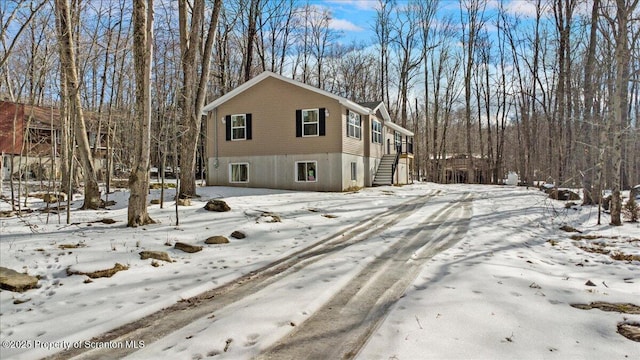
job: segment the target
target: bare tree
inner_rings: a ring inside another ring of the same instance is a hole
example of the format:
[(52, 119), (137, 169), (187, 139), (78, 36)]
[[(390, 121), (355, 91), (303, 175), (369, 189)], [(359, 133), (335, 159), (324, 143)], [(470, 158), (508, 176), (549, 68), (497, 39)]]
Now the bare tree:
[(333, 42), (338, 36), (337, 32), (329, 27), (331, 16), (330, 12), (326, 9), (312, 8), (311, 15), (307, 20), (307, 25), (310, 29), (309, 37), (311, 54), (315, 57), (315, 68), (316, 86), (319, 88), (324, 89), (325, 86), (323, 72), (323, 67), (331, 46)]
[[(536, 0), (535, 5), (536, 13), (532, 29), (524, 28), (522, 32), (532, 32), (534, 36), (520, 35), (515, 30), (524, 27), (518, 19), (508, 19), (505, 8), (500, 9), (498, 22), (500, 30), (499, 35), (504, 35), (504, 39), (508, 44), (509, 52), (502, 50), (501, 62), (503, 68), (506, 61), (510, 61), (513, 65), (514, 70), (511, 81), (514, 95), (513, 101), (517, 106), (515, 119), (517, 135), (523, 145), (515, 149), (517, 156), (514, 168), (519, 169), (520, 175), (525, 183), (530, 184), (534, 181), (535, 169), (543, 168), (549, 170), (554, 157), (552, 147), (554, 143), (549, 136), (547, 140), (547, 164), (539, 163), (540, 155), (538, 150), (545, 139), (540, 132), (540, 107), (545, 108), (549, 100), (547, 94), (553, 88), (553, 84), (543, 84), (540, 75), (540, 69), (545, 67), (543, 63), (545, 45), (543, 41), (542, 17), (544, 10), (542, 0)], [(511, 54), (509, 59), (505, 59), (507, 53)], [(503, 83), (507, 86), (506, 76)]]
[(611, 210), (611, 225), (622, 226), (621, 217), (622, 200), (621, 195), (621, 169), (624, 126), (627, 122), (628, 112), (628, 98), (630, 74), (630, 59), (629, 36), (631, 18), (640, 0), (615, 0), (615, 17), (605, 14), (614, 35), (615, 45), (614, 59), (615, 63), (615, 70), (614, 91), (612, 95), (611, 103), (613, 118), (608, 122), (607, 131), (611, 135), (611, 162), (613, 166), (611, 185), (612, 189)]
[[(32, 1), (14, 1), (6, 0), (0, 8), (0, 35), (0, 39), (2, 39), (3, 53), (0, 59), (0, 68), (2, 68), (9, 57), (20, 36), (27, 26), (37, 13), (48, 1), (40, 1), (36, 2)], [(28, 5), (29, 10), (24, 21), (21, 22), (10, 43), (7, 45), (5, 41), (9, 28), (20, 12), (23, 7)]]
[(461, 14), (463, 26), (462, 40), (465, 48), (465, 64), (464, 73), (465, 95), (465, 112), (466, 134), (466, 146), (467, 156), (470, 162), (470, 167), (468, 170), (467, 183), (476, 183), (476, 176), (474, 172), (474, 157), (472, 147), (471, 126), (472, 128), (471, 99), (472, 90), (471, 81), (473, 76), (472, 72), (474, 65), (479, 33), (485, 23), (484, 16), (484, 11), (486, 4), (486, 0), (466, 0), (461, 2)]
[(267, 70), (281, 74), (283, 73), (287, 55), (291, 50), (293, 39), (292, 33), (295, 25), (295, 20), (294, 16), (296, 11), (295, 4), (295, 0), (279, 0), (277, 1), (269, 1), (263, 4), (262, 11), (259, 12), (259, 45), (257, 49), (258, 55), (260, 59), (262, 70)]
[(390, 107), (389, 84), (389, 46), (391, 38), (391, 15), (395, 5), (395, 1), (391, 0), (378, 0), (378, 5), (376, 8), (376, 14), (375, 29), (376, 35), (380, 49), (380, 85), (382, 92), (382, 99), (388, 108)]
[(192, 5), (186, 0), (180, 0), (178, 4), (180, 36), (181, 60), (183, 75), (180, 98), (178, 102), (181, 113), (182, 126), (184, 131), (180, 143), (180, 197), (192, 197), (196, 195), (195, 170), (197, 149), (200, 138), (202, 118), (202, 109), (204, 105), (209, 78), (212, 49), (215, 39), (219, 14), (222, 4), (222, 0), (215, 0), (210, 15), (208, 29), (203, 41), (201, 30), (205, 25), (205, 0), (194, 0)]
[[(429, 73), (429, 59), (432, 52), (438, 45), (433, 43), (431, 30), (439, 4), (439, 0), (430, 0), (426, 1), (418, 2), (418, 12), (420, 20), (421, 36), (420, 35), (423, 51), (422, 59), (423, 57), (424, 95), (424, 132), (422, 138), (417, 138), (418, 142), (422, 141), (424, 143), (423, 150), (424, 154), (422, 157), (424, 163), (422, 167), (425, 172), (429, 172), (430, 156), (430, 149), (431, 151), (429, 131), (431, 120), (430, 92)], [(420, 161), (417, 166), (420, 168)]]
[(147, 196), (149, 189), (149, 167), (151, 119), (151, 74), (153, 47), (153, 19), (154, 15), (153, 0), (135, 0), (133, 8), (133, 47), (135, 67), (136, 85), (135, 115), (138, 123), (136, 135), (137, 139), (134, 144), (134, 164), (129, 179), (130, 194), (128, 206), (128, 226), (135, 227), (153, 223), (147, 211)]
[[(480, 143), (480, 149), (481, 157), (484, 157), (483, 124), (481, 119), (483, 113), (486, 121), (486, 128), (484, 132), (486, 132), (487, 147), (486, 148), (487, 160), (490, 165), (495, 164), (495, 157), (493, 143), (491, 116), (491, 109), (493, 105), (491, 89), (495, 87), (492, 79), (489, 65), (491, 62), (491, 54), (493, 42), (489, 40), (489, 37), (485, 30), (481, 36), (482, 40), (479, 41), (480, 46), (478, 50), (478, 55), (479, 61), (476, 67), (477, 74), (474, 78), (475, 84), (476, 99), (478, 111), (478, 135)], [(487, 174), (493, 179), (480, 179), (483, 183), (494, 182), (498, 180), (492, 176), (494, 174)], [(499, 107), (499, 91), (496, 87), (496, 94), (495, 99)]]
[(448, 149), (447, 140), (453, 106), (458, 102), (461, 90), (459, 86), (461, 59), (454, 51), (452, 42), (455, 36), (455, 27), (451, 18), (446, 18), (435, 31), (436, 41), (439, 45), (438, 50), (430, 54), (431, 82), (433, 86), (433, 104), (431, 114), (432, 121), (431, 132), (431, 153), (429, 177), (434, 182), (444, 181), (444, 169), (441, 165), (446, 157)]
[(397, 68), (399, 77), (398, 99), (397, 103), (400, 110), (400, 122), (403, 127), (407, 127), (409, 101), (408, 97), (415, 78), (418, 74), (419, 67), (426, 52), (418, 50), (420, 43), (420, 37), (422, 34), (418, 2), (411, 1), (404, 7), (396, 7), (395, 20), (392, 27), (394, 35), (392, 41), (398, 60), (398, 64)]
[(80, 98), (80, 84), (77, 71), (76, 52), (75, 42), (73, 36), (73, 28), (75, 24), (72, 22), (71, 11), (67, 0), (55, 0), (55, 8), (58, 32), (60, 58), (61, 64), (61, 68), (67, 89), (67, 95), (70, 107), (75, 118), (74, 134), (83, 171), (84, 185), (84, 200), (83, 209), (97, 209), (101, 206), (101, 201), (95, 168), (87, 134), (83, 110)]
[[(494, 183), (499, 183), (503, 176), (505, 137), (506, 125), (510, 110), (507, 104), (508, 100), (508, 82), (511, 82), (514, 77), (507, 80), (507, 45), (504, 33), (504, 25), (502, 16), (496, 20), (497, 28), (497, 43), (499, 54), (499, 71), (495, 93), (495, 134), (496, 138), (495, 145), (495, 152), (491, 151), (494, 155), (493, 172)], [(531, 184), (529, 179), (526, 183), (527, 185)]]
[(246, 37), (246, 48), (244, 64), (244, 80), (245, 82), (250, 80), (252, 76), (253, 58), (254, 49), (256, 40), (257, 31), (257, 20), (260, 15), (261, 11), (261, 0), (249, 0), (248, 25)]
[(377, 82), (379, 77), (378, 72), (377, 60), (376, 55), (363, 51), (363, 45), (360, 46), (355, 44), (344, 47), (338, 46), (333, 47), (328, 68), (332, 70), (332, 75), (327, 77), (334, 80), (335, 86), (330, 87), (328, 90), (352, 100), (357, 101), (363, 101), (371, 99), (379, 99), (381, 95)]
[(555, 18), (555, 23), (558, 34), (558, 47), (557, 51), (558, 61), (558, 76), (554, 110), (553, 111), (556, 127), (556, 135), (559, 142), (558, 151), (556, 155), (558, 158), (556, 172), (557, 185), (561, 185), (567, 176), (570, 158), (571, 158), (572, 130), (572, 97), (571, 74), (571, 30), (573, 14), (576, 6), (576, 0), (556, 0), (553, 7)]
[[(594, 0), (592, 6), (590, 26), (589, 44), (587, 50), (584, 71), (584, 83), (583, 87), (584, 100), (582, 129), (583, 137), (588, 141), (591, 139), (593, 131), (593, 125), (595, 113), (594, 100), (595, 61), (597, 41), (597, 28), (599, 13), (600, 0)], [(590, 205), (594, 203), (593, 189), (594, 157), (595, 148), (585, 142), (584, 151), (586, 157), (585, 162), (586, 168), (583, 172), (582, 176), (583, 192), (583, 205)]]

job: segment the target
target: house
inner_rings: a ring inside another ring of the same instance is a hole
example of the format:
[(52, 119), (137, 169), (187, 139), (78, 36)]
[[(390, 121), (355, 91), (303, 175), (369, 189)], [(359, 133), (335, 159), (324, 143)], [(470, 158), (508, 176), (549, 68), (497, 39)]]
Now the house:
[(203, 112), (207, 116), (206, 133), (207, 183), (211, 185), (236, 186), (318, 191), (341, 191), (374, 185), (405, 184), (410, 181), (413, 165), (413, 132), (393, 123), (383, 102), (359, 104), (344, 98), (271, 72), (264, 72), (204, 107)]
[[(51, 159), (56, 159), (54, 168), (58, 171), (61, 139), (60, 111), (54, 107), (36, 106), (4, 101), (0, 101), (0, 146), (2, 179), (8, 179), (13, 173), (14, 177), (18, 172), (18, 167), (22, 167), (22, 171), (32, 177), (41, 179), (49, 177), (52, 168)], [(101, 132), (101, 142), (96, 145), (97, 132), (90, 130), (98, 127), (96, 118), (88, 112), (87, 116), (90, 144), (98, 160), (97, 164), (100, 168), (100, 158), (104, 158), (105, 154), (106, 131)]]
[(492, 182), (492, 173), (489, 160), (485, 157), (474, 155), (470, 158), (467, 154), (455, 154), (446, 156), (442, 159), (431, 159), (431, 168), (434, 173), (441, 174), (441, 181), (446, 184), (465, 183), (469, 183), (487, 184)]

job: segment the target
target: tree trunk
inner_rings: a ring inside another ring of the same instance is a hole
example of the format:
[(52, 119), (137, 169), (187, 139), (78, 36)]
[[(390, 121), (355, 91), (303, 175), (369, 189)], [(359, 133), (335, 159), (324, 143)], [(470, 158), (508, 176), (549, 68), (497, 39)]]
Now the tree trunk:
[[(462, 3), (461, 8), (466, 10), (466, 15), (468, 18), (468, 23), (463, 26), (462, 40), (465, 47), (464, 96), (465, 94), (465, 125), (466, 151), (468, 159), (468, 174), (465, 183), (476, 183), (475, 165), (472, 142), (471, 133), (472, 124), (471, 103), (472, 88), (471, 86), (472, 72), (475, 62), (477, 40), (479, 31), (483, 26), (482, 11), (486, 5), (483, 0), (470, 0)], [(467, 29), (467, 34), (464, 33)], [(462, 12), (461, 17), (463, 18)]]
[(585, 163), (586, 168), (583, 172), (582, 180), (583, 190), (583, 205), (590, 205), (594, 204), (593, 187), (593, 181), (594, 167), (593, 154), (595, 150), (593, 146), (589, 146), (587, 143), (591, 138), (594, 117), (593, 115), (595, 111), (593, 107), (594, 101), (594, 94), (593, 75), (595, 64), (595, 58), (597, 34), (597, 28), (600, 0), (594, 0), (592, 9), (589, 47), (588, 47), (584, 73), (584, 109), (582, 133), (585, 140), (584, 150), (585, 156)]
[(151, 101), (150, 90), (153, 49), (153, 0), (135, 0), (133, 8), (133, 41), (136, 87), (135, 115), (137, 119), (138, 128), (134, 145), (134, 164), (129, 179), (130, 194), (128, 208), (128, 227), (135, 227), (153, 223), (147, 211), (147, 196), (149, 191), (150, 145), (151, 139), (150, 135), (151, 119)]
[(254, 45), (257, 32), (256, 24), (259, 10), (260, 10), (260, 0), (250, 0), (250, 7), (248, 17), (247, 42), (246, 50), (246, 54), (244, 70), (244, 82), (251, 80), (251, 74), (253, 59)]
[(376, 17), (375, 28), (376, 36), (380, 45), (380, 84), (382, 100), (390, 110), (389, 87), (389, 60), (388, 49), (390, 38), (390, 29), (391, 25), (390, 16), (393, 8), (393, 4), (384, 0), (378, 0), (376, 10)]
[[(221, 8), (222, 0), (215, 0), (213, 7), (202, 58), (197, 57), (201, 50), (202, 38), (200, 31), (204, 21), (204, 0), (195, 0), (192, 9), (190, 31), (187, 31), (187, 4), (182, 0), (179, 3), (180, 40), (183, 70), (183, 85), (181, 91), (180, 107), (182, 112), (182, 131), (184, 132), (180, 141), (180, 187), (179, 198), (196, 197), (195, 169), (197, 148), (200, 137), (202, 118), (202, 113), (210, 71), (210, 62), (213, 45), (215, 39), (219, 14)], [(200, 78), (196, 80), (197, 74), (197, 64), (201, 64)]]
[(611, 186), (612, 190), (611, 209), (611, 225), (622, 226), (621, 215), (622, 202), (621, 195), (621, 175), (623, 126), (626, 122), (628, 114), (628, 87), (630, 75), (629, 67), (630, 59), (630, 51), (628, 41), (628, 31), (629, 19), (638, 4), (638, 0), (632, 0), (631, 4), (624, 0), (616, 0), (616, 18), (617, 30), (613, 32), (616, 34), (615, 41), (615, 84), (612, 102), (613, 119), (608, 124), (608, 133), (612, 135), (611, 153), (612, 173)]
[(74, 130), (77, 147), (83, 170), (84, 184), (84, 200), (83, 209), (98, 209), (101, 204), (100, 193), (86, 128), (80, 96), (79, 88), (80, 84), (78, 79), (75, 52), (75, 46), (72, 34), (72, 26), (70, 9), (67, 0), (55, 0), (55, 10), (57, 22), (61, 68), (65, 78), (67, 87), (69, 102), (76, 118)]

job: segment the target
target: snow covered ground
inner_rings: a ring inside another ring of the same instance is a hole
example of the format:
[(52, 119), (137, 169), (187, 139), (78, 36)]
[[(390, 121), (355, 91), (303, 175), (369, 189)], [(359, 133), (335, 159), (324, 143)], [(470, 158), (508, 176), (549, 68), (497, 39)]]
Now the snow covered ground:
[[(417, 184), (411, 186), (370, 188), (354, 193), (319, 193), (214, 187), (199, 188), (200, 198), (188, 207), (180, 207), (180, 226), (176, 226), (172, 190), (167, 190), (165, 208), (150, 205), (150, 216), (159, 223), (136, 229), (126, 228), (126, 191), (109, 195), (118, 203), (109, 210), (72, 212), (71, 225), (67, 225), (64, 216), (35, 212), (26, 216), (0, 219), (0, 266), (39, 276), (40, 287), (21, 294), (3, 290), (0, 294), (1, 358), (34, 359), (60, 351), (54, 346), (123, 346), (83, 341), (196, 295), (220, 286), (362, 222), (402, 203), (427, 196), (424, 205), (392, 225), (394, 232), (368, 238), (309, 265), (302, 270), (163, 337), (132, 354), (130, 358), (217, 358), (238, 359), (253, 357), (299, 326), (379, 254), (403, 239), (421, 220), (442, 211), (450, 202), (471, 193), (473, 214), (467, 232), (455, 245), (430, 259), (357, 356), (362, 359), (486, 358), (639, 358), (640, 345), (616, 333), (618, 323), (640, 323), (640, 315), (579, 309), (569, 305), (599, 302), (640, 304), (640, 261), (614, 260), (612, 254), (640, 256), (640, 225), (596, 226), (597, 208), (590, 207), (564, 208), (564, 202), (547, 199), (539, 190), (517, 187)], [(118, 262), (129, 269), (89, 282), (84, 275), (68, 275), (68, 271), (94, 271), (113, 267)], [(235, 230), (246, 232), (247, 238), (220, 245), (204, 245), (204, 240), (213, 235), (229, 236)], [(223, 198), (233, 210), (225, 213), (206, 212), (202, 206), (212, 198)], [(140, 260), (139, 252), (145, 250), (166, 251), (175, 262)], [(178, 241), (205, 247), (200, 253), (185, 253), (171, 247)], [(35, 209), (45, 207), (42, 201), (32, 197), (29, 206)], [(558, 229), (569, 224), (584, 233), (569, 233)], [(267, 213), (277, 214), (283, 221), (273, 223)], [(117, 220), (113, 225), (95, 222), (106, 218)], [(157, 198), (160, 192), (154, 189), (150, 198)], [(591, 236), (574, 240), (571, 235)], [(0, 210), (8, 209), (8, 204), (1, 203)]]

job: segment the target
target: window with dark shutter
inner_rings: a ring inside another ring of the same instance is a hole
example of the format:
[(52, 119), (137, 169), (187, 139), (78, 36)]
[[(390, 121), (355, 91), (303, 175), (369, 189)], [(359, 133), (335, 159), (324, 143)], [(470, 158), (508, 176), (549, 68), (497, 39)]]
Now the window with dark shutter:
[(325, 136), (326, 134), (326, 109), (324, 108), (320, 108), (319, 111), (319, 136)]
[(225, 115), (225, 125), (226, 141), (231, 141), (231, 115), (227, 115), (226, 117)]
[(236, 114), (232, 115), (225, 115), (225, 135), (227, 141), (231, 141), (248, 140), (252, 138), (252, 118), (251, 114)]
[(246, 139), (248, 140), (252, 139), (252, 114), (247, 114), (245, 115), (246, 119)]
[(246, 137), (247, 123), (246, 122), (247, 118), (246, 114), (236, 114), (231, 116), (231, 140), (234, 141), (241, 140), (245, 140), (248, 138)]
[(302, 110), (296, 110), (296, 137), (302, 137)]
[(324, 113), (321, 115), (320, 109), (308, 109), (296, 110), (296, 137), (315, 137), (320, 135), (320, 120)]

